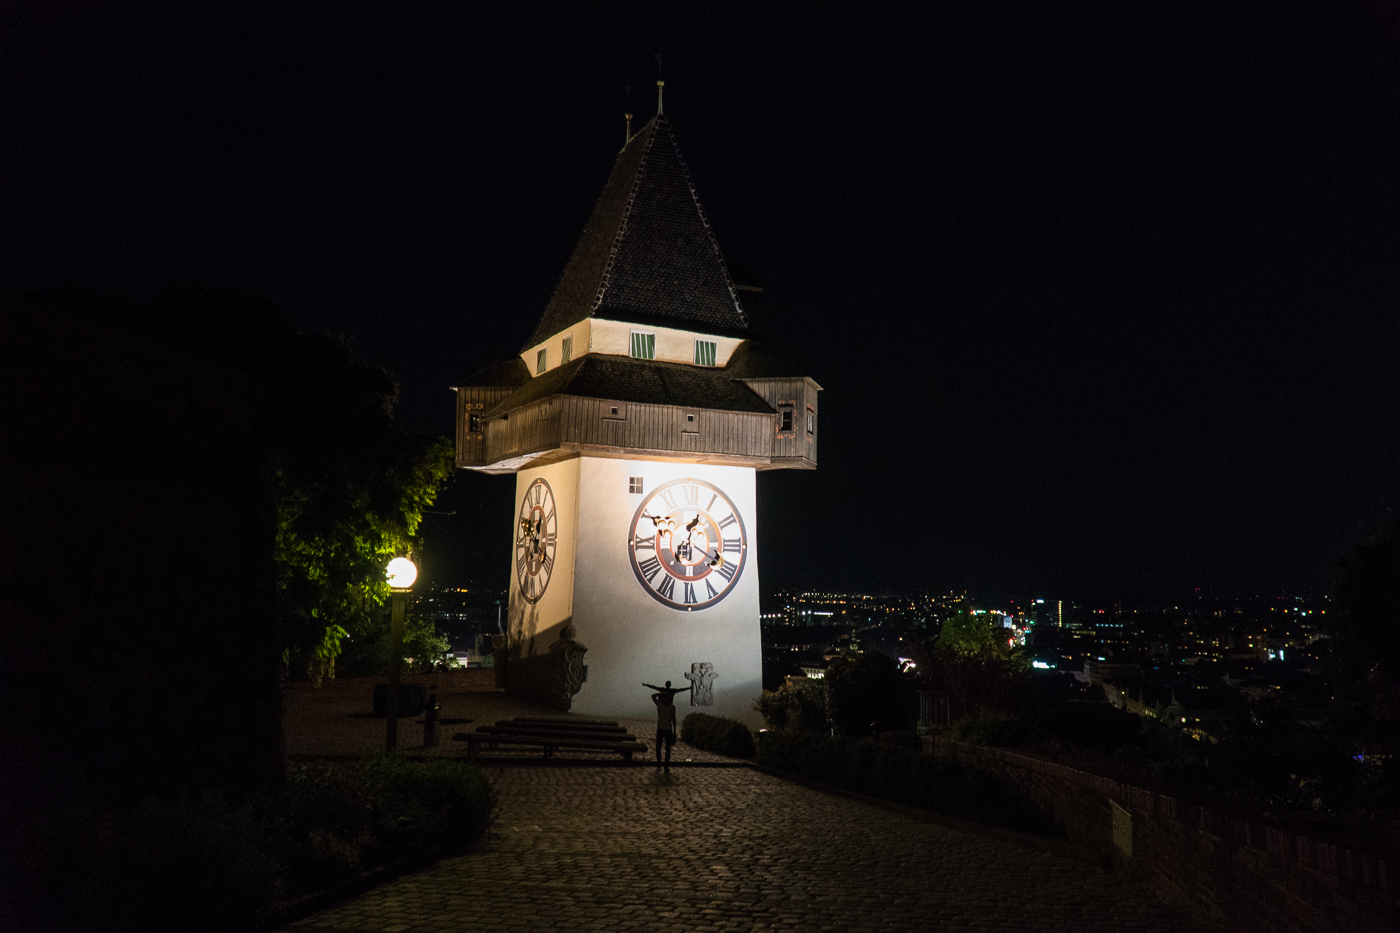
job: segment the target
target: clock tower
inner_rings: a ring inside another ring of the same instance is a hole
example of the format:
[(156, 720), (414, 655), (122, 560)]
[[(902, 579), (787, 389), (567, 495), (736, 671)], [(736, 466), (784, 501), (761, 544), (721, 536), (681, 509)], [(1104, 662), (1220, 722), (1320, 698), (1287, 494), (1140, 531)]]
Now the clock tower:
[(757, 337), (741, 298), (754, 291), (733, 283), (668, 121), (660, 112), (625, 145), (545, 311), (518, 356), (487, 368), (457, 387), (457, 467), (516, 476), (507, 643), (497, 650), (498, 679), (510, 693), (593, 716), (647, 717), (655, 711), (644, 683), (692, 687), (676, 699), (680, 714), (697, 711), (756, 722), (751, 706), (761, 692), (762, 666), (759, 620), (759, 544), (754, 495), (756, 470), (816, 468), (819, 386), (784, 353)]

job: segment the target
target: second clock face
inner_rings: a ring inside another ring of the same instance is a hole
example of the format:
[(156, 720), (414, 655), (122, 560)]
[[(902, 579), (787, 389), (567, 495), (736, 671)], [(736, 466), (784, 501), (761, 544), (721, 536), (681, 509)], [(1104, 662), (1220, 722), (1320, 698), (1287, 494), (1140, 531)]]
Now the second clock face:
[(744, 522), (733, 502), (717, 487), (701, 480), (683, 479), (661, 485), (643, 499), (630, 524), (628, 545), (629, 557), (634, 574), (647, 593), (666, 606), (684, 611), (706, 609), (724, 599), (736, 585), (746, 564), (747, 542)]
[(527, 602), (534, 604), (542, 597), (549, 583), (554, 568), (558, 534), (558, 522), (556, 506), (552, 490), (544, 479), (536, 479), (527, 487), (521, 504), (515, 539), (515, 555), (516, 571), (522, 595)]

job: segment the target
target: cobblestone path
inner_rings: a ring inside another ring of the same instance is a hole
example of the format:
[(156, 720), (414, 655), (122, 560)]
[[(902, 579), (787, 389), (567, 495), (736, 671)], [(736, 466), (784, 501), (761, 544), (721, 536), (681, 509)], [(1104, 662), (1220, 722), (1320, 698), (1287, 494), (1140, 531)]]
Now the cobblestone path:
[(362, 931), (473, 933), (517, 931), (597, 931), (609, 933), (700, 933), (704, 931), (1052, 931), (1138, 933), (1201, 930), (1185, 913), (1157, 901), (1140, 888), (1087, 863), (990, 835), (965, 832), (786, 782), (743, 767), (677, 767), (667, 776), (648, 768), (521, 767), (485, 764), (500, 801), (496, 826), (477, 850), (396, 880), (290, 927), (299, 933)]

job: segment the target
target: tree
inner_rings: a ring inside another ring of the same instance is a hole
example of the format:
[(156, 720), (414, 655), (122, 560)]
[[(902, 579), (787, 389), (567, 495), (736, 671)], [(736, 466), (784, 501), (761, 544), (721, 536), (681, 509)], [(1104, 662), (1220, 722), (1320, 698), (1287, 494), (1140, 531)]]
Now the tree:
[(316, 678), (332, 675), (345, 638), (368, 641), (385, 623), (379, 608), (390, 595), (383, 570), (390, 557), (412, 553), (421, 516), (453, 473), (453, 448), (447, 438), (410, 436), (394, 427), (391, 416), (398, 389), (384, 371), (355, 364), (344, 346), (321, 336), (292, 335), (278, 380), (278, 397), (287, 400), (274, 431), (270, 468), (277, 519), (276, 564), (278, 587), (277, 605), (282, 625), (284, 660), (290, 671)]
[(1347, 737), (1355, 745), (1351, 753), (1364, 755), (1374, 800), (1394, 802), (1400, 795), (1400, 765), (1396, 764), (1400, 749), (1400, 612), (1395, 599), (1395, 587), (1400, 578), (1400, 513), (1392, 512), (1371, 535), (1344, 554), (1336, 564), (1333, 580), (1334, 607), (1328, 624), (1335, 646), (1331, 654), (1334, 685), (1333, 717), (1336, 732)]
[(829, 733), (831, 726), (827, 713), (827, 694), (824, 680), (801, 678), (784, 684), (778, 691), (762, 694), (754, 704), (754, 709), (761, 714), (768, 728), (780, 731), (804, 733)]
[(1012, 647), (999, 629), (994, 629), (984, 616), (965, 611), (960, 611), (944, 622), (938, 635), (922, 644), (916, 654), (920, 681), (924, 688), (940, 693), (946, 698), (953, 718), (975, 715), (1009, 714), (1017, 709), (1023, 696), (1029, 667), (1023, 655)]
[(389, 558), (412, 553), (421, 516), (453, 473), (452, 442), (444, 437), (407, 435), (392, 422), (398, 387), (386, 371), (357, 362), (345, 341), (296, 331), (276, 303), (240, 290), (194, 288), (169, 291), (143, 304), (115, 300), (91, 313), (100, 318), (119, 319), (125, 329), (256, 375), (260, 390), (248, 406), (261, 431), (270, 509), (275, 519), (275, 610), (281, 636), (283, 665), (295, 676), (330, 676), (345, 639), (367, 639), (386, 624), (378, 608), (389, 595), (383, 569)]
[(915, 698), (912, 684), (895, 659), (878, 651), (868, 651), (855, 658), (839, 658), (829, 665), (825, 677), (828, 715), (838, 735), (865, 736), (878, 732), (908, 730), (913, 726)]

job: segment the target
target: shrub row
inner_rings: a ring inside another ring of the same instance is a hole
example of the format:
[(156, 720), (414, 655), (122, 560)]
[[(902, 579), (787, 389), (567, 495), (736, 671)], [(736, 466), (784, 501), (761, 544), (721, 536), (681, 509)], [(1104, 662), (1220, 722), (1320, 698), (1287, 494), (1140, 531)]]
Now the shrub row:
[(755, 746), (752, 733), (745, 724), (736, 720), (699, 713), (691, 713), (685, 717), (681, 727), (681, 739), (687, 744), (700, 749), (735, 758), (752, 759), (755, 754)]
[(114, 814), (75, 803), (5, 834), (14, 845), (0, 860), (0, 928), (40, 931), (114, 931), (167, 929), (258, 930), (277, 902), (333, 886), (379, 864), (439, 842), (468, 842), (482, 834), (489, 822), (493, 805), (491, 789), (479, 769), (454, 761), (419, 763), (388, 755), (356, 764), (290, 764), (284, 790), (236, 806), (217, 795), (169, 801), (148, 800), (144, 805)]
[(807, 780), (983, 824), (1028, 832), (1054, 834), (1052, 821), (993, 773), (952, 762), (943, 761), (907, 748), (879, 744), (874, 741), (808, 734), (765, 732), (760, 734), (756, 759), (760, 765)]

